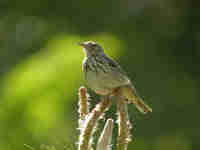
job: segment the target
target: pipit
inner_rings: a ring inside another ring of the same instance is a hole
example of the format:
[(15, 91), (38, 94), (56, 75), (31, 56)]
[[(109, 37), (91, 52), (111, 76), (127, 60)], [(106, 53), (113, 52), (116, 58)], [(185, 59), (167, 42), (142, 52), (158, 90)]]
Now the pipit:
[(129, 103), (134, 103), (136, 107), (139, 111), (143, 113), (152, 112), (152, 109), (146, 104), (144, 102), (138, 95), (132, 83), (129, 78), (117, 62), (116, 62), (110, 58), (105, 54), (103, 49), (100, 45), (95, 42), (91, 41), (89, 41), (85, 42), (79, 43), (80, 46), (82, 46), (85, 54), (85, 58), (84, 58), (82, 66), (86, 81), (89, 87), (97, 93), (97, 94), (102, 95), (111, 95), (115, 90), (119, 88), (122, 89), (122, 94), (123, 98), (128, 100)]

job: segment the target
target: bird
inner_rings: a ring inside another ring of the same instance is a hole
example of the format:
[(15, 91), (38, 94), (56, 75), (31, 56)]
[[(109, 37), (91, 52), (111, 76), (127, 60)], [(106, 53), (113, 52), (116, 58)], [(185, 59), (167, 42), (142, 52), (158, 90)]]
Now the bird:
[(129, 103), (134, 103), (136, 107), (141, 113), (145, 114), (152, 111), (151, 107), (146, 104), (143, 100), (137, 93), (135, 88), (132, 83), (130, 79), (127, 75), (125, 71), (121, 68), (119, 64), (111, 58), (105, 54), (104, 50), (97, 42), (91, 41), (87, 41), (83, 42), (79, 42), (78, 45), (82, 47), (85, 54), (85, 56), (82, 63), (82, 68), (87, 84), (96, 94), (104, 96), (109, 95), (111, 95), (116, 89), (121, 88), (122, 90), (122, 95), (128, 102)]

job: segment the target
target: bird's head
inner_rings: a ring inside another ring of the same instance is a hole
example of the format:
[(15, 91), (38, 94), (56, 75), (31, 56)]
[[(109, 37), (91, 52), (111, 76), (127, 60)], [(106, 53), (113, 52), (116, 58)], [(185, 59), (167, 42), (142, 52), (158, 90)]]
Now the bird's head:
[(85, 41), (87, 42), (78, 43), (78, 45), (82, 46), (86, 55), (87, 56), (100, 55), (104, 54), (103, 48), (98, 44), (96, 42), (90, 41)]

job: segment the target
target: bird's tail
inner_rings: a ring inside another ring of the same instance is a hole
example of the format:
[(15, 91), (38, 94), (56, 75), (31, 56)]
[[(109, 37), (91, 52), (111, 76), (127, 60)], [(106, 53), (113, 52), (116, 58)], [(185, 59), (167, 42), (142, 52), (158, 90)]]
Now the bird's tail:
[(145, 103), (142, 99), (142, 98), (137, 95), (136, 92), (135, 88), (132, 86), (129, 85), (122, 87), (122, 91), (123, 95), (128, 101), (128, 103), (131, 103), (135, 104), (136, 107), (141, 113), (145, 114), (149, 112), (152, 112), (152, 108), (146, 104)]
[(149, 112), (152, 112), (152, 108), (149, 108), (151, 107), (146, 104), (145, 103), (138, 95), (137, 98), (136, 96), (134, 100), (132, 100), (132, 103), (134, 103), (137, 109), (141, 112), (145, 114)]

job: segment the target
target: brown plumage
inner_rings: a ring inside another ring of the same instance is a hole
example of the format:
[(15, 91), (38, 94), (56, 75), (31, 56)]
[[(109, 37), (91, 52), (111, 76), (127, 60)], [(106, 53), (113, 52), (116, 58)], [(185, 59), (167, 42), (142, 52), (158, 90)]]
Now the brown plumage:
[(120, 65), (106, 55), (100, 45), (92, 41), (86, 41), (88, 42), (79, 43), (79, 45), (83, 47), (85, 53), (85, 57), (83, 63), (83, 71), (85, 75), (85, 78), (88, 84), (88, 86), (98, 94), (103, 95), (107, 95), (112, 94), (114, 90), (120, 87), (121, 88), (123, 97), (128, 100), (129, 103), (134, 103), (136, 107), (139, 111), (143, 113), (152, 112), (152, 109), (146, 104), (144, 102), (136, 93), (136, 91), (130, 80), (126, 74), (121, 68)]

